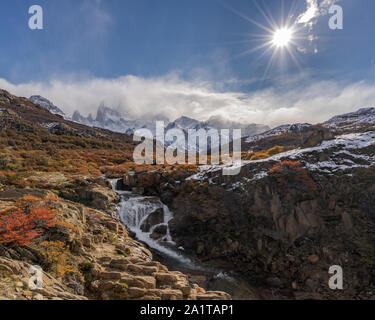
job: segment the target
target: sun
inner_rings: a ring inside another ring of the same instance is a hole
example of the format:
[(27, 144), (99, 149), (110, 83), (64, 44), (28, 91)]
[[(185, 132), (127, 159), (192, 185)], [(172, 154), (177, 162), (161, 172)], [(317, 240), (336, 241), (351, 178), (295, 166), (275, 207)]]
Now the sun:
[(291, 41), (293, 37), (293, 30), (289, 28), (283, 28), (276, 30), (273, 35), (272, 41), (273, 45), (279, 48), (285, 47), (288, 46)]
[(237, 55), (235, 58), (253, 54), (258, 51), (261, 51), (258, 57), (254, 60), (254, 64), (258, 64), (263, 59), (267, 57), (268, 61), (262, 79), (263, 80), (268, 78), (269, 70), (276, 65), (275, 62), (279, 62), (278, 65), (280, 72), (286, 72), (290, 59), (302, 71), (302, 63), (299, 58), (299, 54), (304, 51), (304, 42), (308, 39), (303, 26), (296, 19), (297, 15), (295, 1), (290, 7), (289, 11), (285, 12), (283, 4), (281, 8), (281, 15), (279, 21), (275, 20), (267, 6), (258, 4), (257, 0), (253, 0), (253, 2), (266, 22), (265, 24), (257, 21), (228, 5), (223, 5), (228, 9), (243, 19), (249, 22), (261, 30), (257, 31), (252, 34), (245, 34), (246, 39), (240, 43), (252, 43), (249, 49)]

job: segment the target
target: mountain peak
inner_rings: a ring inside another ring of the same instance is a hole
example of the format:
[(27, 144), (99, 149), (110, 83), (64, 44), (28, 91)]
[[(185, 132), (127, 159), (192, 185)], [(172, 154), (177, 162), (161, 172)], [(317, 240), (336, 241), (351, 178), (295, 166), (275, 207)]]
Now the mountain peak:
[(186, 116), (181, 116), (181, 117), (175, 120), (174, 123), (175, 125), (184, 129), (191, 129), (195, 127), (200, 123), (199, 121), (192, 118), (190, 118)]
[(56, 106), (49, 100), (39, 95), (34, 95), (29, 98), (29, 101), (33, 102), (33, 103), (38, 105), (44, 108), (50, 112), (54, 114), (57, 114), (62, 116), (65, 117), (65, 113), (59, 108)]
[(357, 111), (344, 114), (335, 116), (329, 120), (323, 123), (324, 126), (331, 128), (341, 128), (339, 129), (347, 128), (351, 128), (351, 127), (363, 124), (375, 124), (375, 107), (368, 107), (366, 108), (361, 108)]
[(119, 111), (111, 108), (105, 105), (103, 101), (98, 108), (97, 112), (96, 121), (99, 122), (113, 121), (117, 121), (121, 119), (124, 119), (124, 115)]

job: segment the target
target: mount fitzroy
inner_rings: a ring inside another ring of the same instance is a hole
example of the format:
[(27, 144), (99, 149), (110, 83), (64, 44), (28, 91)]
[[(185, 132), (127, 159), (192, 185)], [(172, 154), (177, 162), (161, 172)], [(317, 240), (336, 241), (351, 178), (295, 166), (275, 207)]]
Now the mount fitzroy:
[[(164, 118), (152, 120), (134, 120), (127, 117), (120, 111), (115, 110), (106, 106), (102, 103), (98, 108), (95, 120), (91, 114), (87, 117), (82, 116), (78, 111), (75, 111), (72, 117), (73, 121), (94, 127), (104, 128), (112, 131), (124, 133), (132, 135), (137, 129), (146, 128), (150, 130), (155, 136), (155, 124), (157, 120), (163, 121), (166, 132), (171, 129), (181, 129), (186, 138), (186, 147), (183, 149), (189, 149), (193, 148), (197, 150), (206, 146), (189, 145), (187, 139), (189, 129), (193, 129), (198, 130), (202, 129), (207, 131), (211, 129), (221, 130), (222, 129), (241, 129), (242, 135), (245, 137), (252, 136), (270, 129), (268, 126), (256, 124), (244, 124), (233, 121), (226, 121), (218, 117), (212, 117), (207, 121), (200, 121), (187, 117), (183, 116), (171, 122)], [(220, 144), (220, 140), (216, 141), (208, 141), (207, 146), (208, 149), (216, 147)], [(232, 136), (230, 136), (228, 141), (232, 141)], [(166, 142), (166, 146), (170, 145), (171, 143)]]
[[(0, 298), (18, 299), (222, 299), (230, 296), (220, 291), (205, 291), (205, 283), (192, 274), (169, 270), (164, 264), (158, 262), (146, 246), (133, 238), (118, 218), (116, 206), (120, 200), (107, 179), (111, 179), (118, 189), (135, 193), (140, 197), (158, 197), (170, 210), (172, 217), (168, 222), (168, 235), (179, 249), (192, 260), (221, 270), (224, 277), (239, 274), (254, 291), (252, 298), (261, 299), (375, 299), (375, 108), (368, 108), (335, 117), (322, 124), (291, 124), (242, 137), (242, 162), (238, 163), (240, 174), (233, 176), (222, 176), (223, 166), (186, 166), (150, 165), (138, 166), (132, 162), (132, 152), (136, 144), (129, 135), (71, 121), (57, 112), (23, 98), (16, 97), (5, 91), (0, 92)], [(16, 229), (10, 235), (1, 225), (2, 217), (19, 217), (26, 221), (38, 218), (37, 230), (31, 233)], [(45, 288), (33, 291), (27, 287), (29, 265), (41, 265), (45, 274)], [(331, 290), (328, 285), (330, 267), (335, 265), (343, 268), (343, 290)], [(148, 228), (156, 227), (159, 212), (147, 217)], [(56, 220), (41, 225), (52, 214)]]
[[(219, 117), (212, 117), (207, 121), (200, 121), (187, 117), (183, 116), (171, 122), (163, 116), (152, 120), (136, 119), (132, 119), (127, 116), (124, 111), (118, 109), (114, 109), (107, 106), (102, 102), (99, 106), (95, 118), (90, 114), (86, 117), (81, 115), (79, 111), (75, 111), (70, 119), (61, 109), (55, 106), (52, 102), (45, 98), (40, 96), (31, 96), (29, 100), (43, 107), (52, 113), (60, 115), (66, 119), (92, 127), (104, 128), (116, 132), (133, 135), (137, 129), (141, 129), (145, 128), (150, 130), (155, 135), (155, 129), (156, 121), (163, 121), (164, 125), (165, 131), (172, 129), (181, 129), (185, 136), (185, 145), (177, 147), (187, 150), (193, 149), (199, 151), (206, 147), (209, 149), (214, 148), (220, 145), (221, 140), (208, 141), (207, 144), (188, 144), (188, 130), (193, 129), (198, 130), (202, 129), (207, 131), (211, 129), (221, 130), (222, 129), (241, 129), (242, 137), (247, 137), (252, 136), (270, 129), (268, 126), (256, 124), (245, 124), (232, 121), (228, 121), (224, 120)], [(165, 141), (165, 145), (169, 146), (172, 142)], [(232, 141), (233, 137), (230, 132), (229, 141)]]

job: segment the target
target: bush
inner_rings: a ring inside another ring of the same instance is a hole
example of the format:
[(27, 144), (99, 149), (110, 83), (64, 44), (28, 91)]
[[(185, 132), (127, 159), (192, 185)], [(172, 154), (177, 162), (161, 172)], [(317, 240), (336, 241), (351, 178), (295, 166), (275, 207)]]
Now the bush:
[(308, 170), (302, 167), (302, 163), (298, 161), (292, 161), (286, 160), (276, 164), (270, 169), (269, 174), (271, 176), (275, 176), (279, 184), (299, 183), (313, 190), (317, 190), (318, 188), (315, 182), (309, 175)]
[(267, 151), (267, 152), (269, 156), (272, 156), (280, 153), (284, 151), (284, 147), (280, 146), (275, 146), (271, 148)]
[(292, 161), (286, 160), (284, 161), (283, 161), (274, 165), (269, 172), (269, 174), (282, 173), (287, 173), (291, 170), (295, 170), (302, 167), (302, 163), (298, 161)]
[(64, 242), (58, 241), (43, 241), (39, 246), (39, 252), (44, 259), (46, 263), (49, 267), (54, 272), (57, 277), (62, 277), (68, 274), (78, 275), (81, 280), (84, 280), (80, 271), (75, 268), (73, 259), (70, 251), (68, 246)]
[(246, 153), (242, 153), (241, 157), (242, 157), (243, 160), (257, 160), (266, 159), (270, 157), (280, 153), (284, 151), (285, 150), (284, 147), (280, 146), (275, 146), (267, 150), (263, 150), (258, 152), (252, 153), (254, 152)]
[(0, 243), (11, 244), (14, 246), (24, 246), (29, 244), (43, 233), (43, 228), (52, 227), (56, 225), (55, 217), (51, 210), (40, 208), (32, 209), (29, 212), (19, 209), (12, 212), (0, 215)]
[(268, 158), (269, 156), (267, 152), (268, 151), (260, 151), (262, 152), (257, 152), (253, 154), (250, 158), (250, 160), (259, 160)]

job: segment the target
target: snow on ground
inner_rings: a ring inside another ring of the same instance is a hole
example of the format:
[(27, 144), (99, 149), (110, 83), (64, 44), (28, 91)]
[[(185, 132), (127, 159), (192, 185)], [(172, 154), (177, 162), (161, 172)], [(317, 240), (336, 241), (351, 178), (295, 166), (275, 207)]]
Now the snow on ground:
[(54, 114), (57, 114), (62, 116), (65, 117), (65, 113), (59, 108), (55, 106), (52, 102), (42, 96), (36, 95), (37, 96), (32, 96), (28, 99), (32, 102), (44, 108)]
[(336, 116), (322, 124), (325, 126), (332, 129), (339, 128), (352, 128), (358, 125), (366, 123), (369, 124), (375, 124), (375, 108), (362, 108), (357, 111), (341, 115)]
[[(272, 161), (277, 162), (289, 159), (295, 161), (301, 161), (304, 167), (312, 171), (317, 171), (321, 173), (332, 174), (340, 170), (344, 171), (350, 169), (361, 167), (369, 167), (375, 164), (375, 154), (363, 154), (363, 149), (375, 144), (375, 130), (363, 133), (354, 133), (337, 136), (335, 139), (324, 141), (319, 145), (315, 147), (300, 149), (296, 149), (284, 152), (265, 159), (236, 162), (234, 165), (229, 164), (219, 165), (209, 165), (201, 166), (198, 173), (188, 178), (187, 180), (208, 181), (212, 184), (215, 176), (221, 175), (224, 168), (236, 168), (246, 166), (254, 173), (252, 178), (245, 177), (241, 179), (244, 182), (249, 182), (259, 180), (267, 176), (267, 171), (261, 170), (259, 164)], [(232, 190), (241, 187), (243, 182), (237, 181), (230, 186)], [(317, 161), (317, 155), (323, 154), (328, 158), (323, 161)]]
[(51, 123), (47, 123), (39, 124), (43, 127), (49, 129), (51, 129), (59, 125), (59, 123), (57, 122), (53, 122)]
[(311, 126), (310, 124), (304, 123), (305, 124), (282, 125), (277, 127), (273, 129), (258, 135), (248, 137), (246, 141), (248, 143), (250, 143), (258, 141), (265, 138), (281, 135), (288, 132), (302, 132)]

